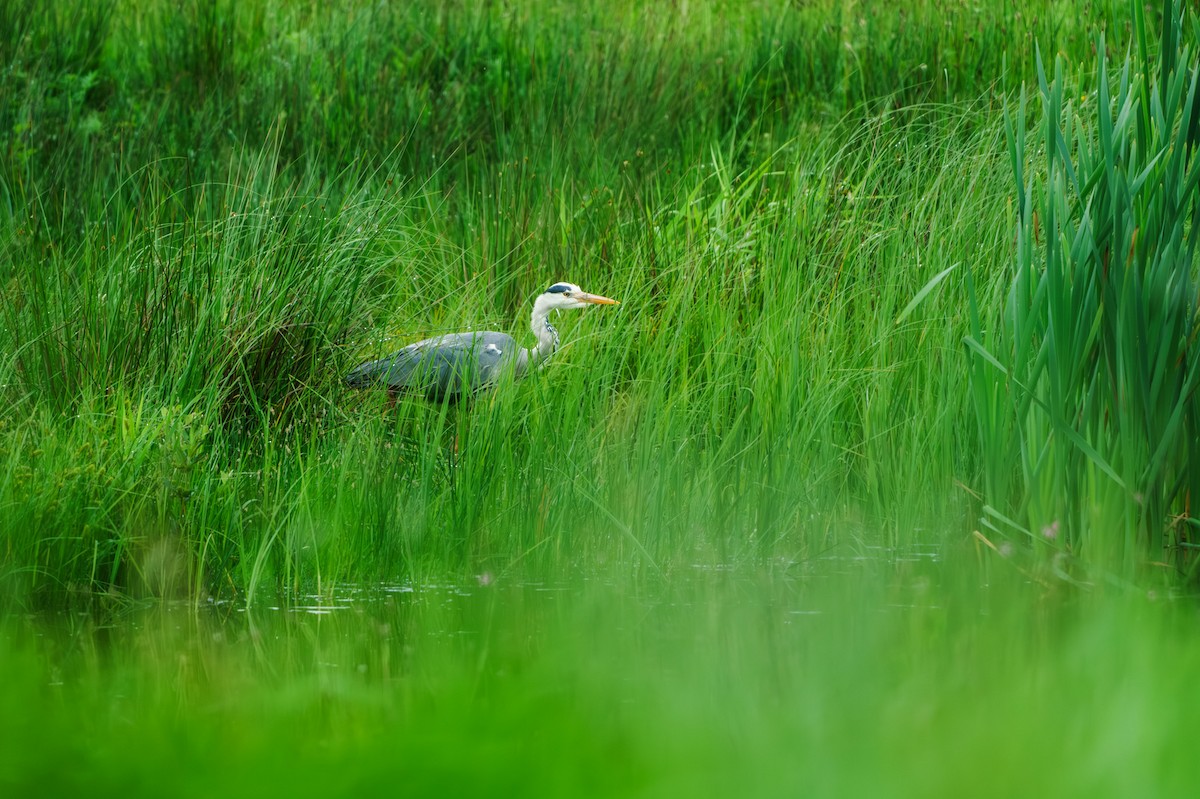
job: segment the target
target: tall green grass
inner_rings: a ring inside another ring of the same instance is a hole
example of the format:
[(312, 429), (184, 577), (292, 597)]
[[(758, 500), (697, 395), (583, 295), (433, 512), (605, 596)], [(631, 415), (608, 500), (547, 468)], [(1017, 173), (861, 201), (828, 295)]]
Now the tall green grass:
[[(10, 0), (0, 5), (4, 103), (0, 105), (0, 349), (0, 542), (0, 575), (9, 595), (52, 601), (65, 591), (202, 595), (516, 564), (625, 562), (664, 574), (697, 561), (800, 560), (832, 547), (940, 541), (966, 527), (980, 461), (959, 347), (971, 324), (958, 271), (913, 305), (932, 277), (960, 264), (997, 276), (1008, 261), (1015, 218), (1004, 146), (1005, 86), (1035, 76), (1034, 41), (1080, 64), (1094, 46), (1072, 3), (988, 4), (691, 4), (677, 9), (539, 2), (511, 10), (432, 4), (107, 3), (54, 6)], [(620, 308), (561, 319), (566, 345), (546, 369), (519, 385), (457, 411), (346, 391), (339, 380), (348, 367), (433, 333), (483, 327), (524, 334), (532, 295), (561, 278), (622, 299)], [(1129, 40), (1121, 4), (1088, 4), (1116, 50)], [(980, 303), (991, 308), (998, 282), (981, 279)]]
[[(881, 122), (858, 133), (841, 128), (768, 152), (750, 174), (737, 174), (721, 152), (669, 179), (669, 193), (607, 236), (607, 260), (544, 276), (456, 268), (472, 255), (424, 238), (411, 218), (427, 197), (319, 209), (321, 200), (298, 198), (234, 212), (220, 222), (151, 226), (119, 260), (128, 265), (96, 287), (58, 269), (8, 324), (22, 338), (9, 365), (18, 409), (6, 430), (6, 535), (40, 587), (136, 585), (143, 550), (167, 547), (189, 567), (187, 585), (242, 587), (264, 575), (294, 580), (423, 570), (489, 559), (628, 557), (657, 568), (694, 559), (798, 558), (862, 534), (900, 544), (917, 539), (913, 528), (964, 504), (951, 481), (962, 460), (963, 398), (954, 399), (956, 350), (950, 308), (930, 303), (898, 325), (896, 319), (929, 273), (976, 254), (981, 242), (966, 233), (930, 236), (948, 214), (986, 215), (998, 210), (1001, 129), (972, 110), (954, 118), (934, 109), (900, 124)], [(519, 385), (457, 411), (347, 392), (338, 383), (347, 366), (433, 332), (490, 324), (525, 335), (530, 297), (517, 289), (567, 277), (626, 300), (618, 309), (562, 319), (566, 345), (546, 369)], [(908, 143), (909, 136), (943, 139), (940, 149)], [(583, 221), (619, 211), (582, 207)], [(166, 268), (136, 269), (139, 258)], [(882, 271), (889, 260), (909, 268)]]
[(1133, 4), (1136, 48), (1115, 71), (1101, 54), (1094, 75), (1071, 78), (1058, 58), (1052, 80), (1038, 66), (1043, 117), (1035, 139), (1026, 134), (1025, 97), (1007, 125), (1012, 167), (1019, 192), (1015, 273), (1004, 309), (985, 349), (980, 311), (974, 318), (973, 350), (975, 403), (981, 424), (988, 502), (985, 524), (1009, 532), (1020, 532), (1051, 550), (1074, 552), (1129, 573), (1145, 563), (1172, 560), (1190, 570), (1195, 567), (1192, 498), (1197, 488), (1197, 377), (1196, 214), (1200, 196), (1200, 168), (1194, 155), (1200, 142), (1200, 64), (1196, 49), (1196, 16), (1167, 1), (1158, 49), (1151, 48), (1141, 5)]

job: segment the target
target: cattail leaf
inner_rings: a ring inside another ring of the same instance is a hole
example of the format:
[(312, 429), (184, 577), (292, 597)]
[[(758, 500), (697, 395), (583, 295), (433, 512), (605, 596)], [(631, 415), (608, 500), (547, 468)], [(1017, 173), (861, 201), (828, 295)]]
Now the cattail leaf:
[(965, 345), (1000, 373), (1006, 376), (1009, 374), (1008, 369), (994, 356), (973, 336), (966, 336), (963, 340)]
[[(1151, 175), (1163, 155), (1163, 151), (1159, 151), (1149, 162), (1145, 167), (1134, 179), (1127, 190), (1130, 195), (1137, 196)], [(1157, 185), (1152, 182), (1151, 187)]]

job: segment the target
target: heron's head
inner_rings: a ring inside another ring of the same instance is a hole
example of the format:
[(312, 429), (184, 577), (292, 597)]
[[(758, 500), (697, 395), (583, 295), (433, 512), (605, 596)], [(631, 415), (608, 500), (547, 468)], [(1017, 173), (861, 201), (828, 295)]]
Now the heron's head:
[(585, 292), (578, 285), (562, 282), (557, 282), (549, 287), (546, 291), (537, 298), (534, 304), (547, 310), (583, 308), (589, 305), (612, 305), (619, 304), (617, 300), (606, 297)]

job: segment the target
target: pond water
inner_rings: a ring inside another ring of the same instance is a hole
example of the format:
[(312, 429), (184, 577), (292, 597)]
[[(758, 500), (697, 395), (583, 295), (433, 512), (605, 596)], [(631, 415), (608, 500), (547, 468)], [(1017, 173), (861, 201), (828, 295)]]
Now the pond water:
[(804, 791), (885, 795), (978, 795), (985, 772), (987, 793), (1007, 794), (1031, 783), (1061, 792), (1117, 793), (1132, 786), (1165, 796), (1191, 787), (1191, 766), (1173, 742), (1200, 731), (1200, 702), (1189, 688), (1200, 665), (1200, 625), (1190, 603), (1058, 583), (1024, 567), (932, 552), (864, 550), (852, 556), (749, 567), (686, 566), (666, 572), (637, 568), (565, 577), (482, 572), (417, 583), (347, 585), (245, 607), (230, 601), (129, 604), (114, 608), (6, 618), (0, 660), (0, 789), (133, 794), (284, 793), (315, 795), (389, 791), (446, 796), (476, 791), (516, 795), (775, 795)]

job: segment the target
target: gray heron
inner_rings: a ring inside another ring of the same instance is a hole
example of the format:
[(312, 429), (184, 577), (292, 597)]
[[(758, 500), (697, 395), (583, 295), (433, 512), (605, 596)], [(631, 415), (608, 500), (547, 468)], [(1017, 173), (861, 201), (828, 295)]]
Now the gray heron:
[(584, 292), (578, 285), (558, 281), (536, 298), (531, 315), (531, 328), (538, 342), (533, 349), (519, 347), (515, 339), (505, 333), (489, 331), (449, 334), (423, 340), (407, 346), (388, 357), (363, 363), (347, 374), (346, 381), (353, 388), (385, 387), (390, 394), (411, 393), (421, 395), (433, 402), (456, 401), (474, 392), (492, 387), (509, 370), (514, 377), (520, 377), (549, 357), (559, 345), (559, 335), (549, 320), (550, 311), (582, 308), (592, 305), (617, 305), (617, 300)]

